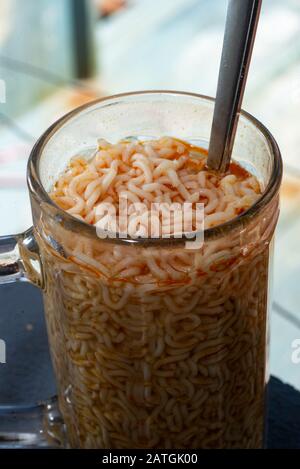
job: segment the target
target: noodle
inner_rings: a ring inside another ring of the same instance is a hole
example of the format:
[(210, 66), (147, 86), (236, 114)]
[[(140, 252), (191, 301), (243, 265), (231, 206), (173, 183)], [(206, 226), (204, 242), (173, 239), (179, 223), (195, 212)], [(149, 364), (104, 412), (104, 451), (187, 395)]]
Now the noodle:
[[(277, 206), (276, 202), (258, 219), (253, 219), (243, 233), (236, 230), (227, 235), (205, 243), (200, 249), (185, 250), (183, 245), (163, 247), (119, 244), (72, 234), (64, 227), (44, 221), (40, 233), (50, 233), (63, 248), (64, 255), (54, 252), (43, 235), (38, 235), (46, 278), (45, 306), (49, 339), (58, 383), (60, 407), (66, 424), (71, 447), (98, 448), (254, 448), (262, 446), (264, 411), (266, 345), (266, 323), (269, 246), (276, 220)], [(145, 209), (158, 202), (182, 204), (189, 201), (195, 212), (196, 202), (204, 203), (204, 228), (210, 228), (240, 215), (258, 200), (262, 190), (256, 178), (233, 162), (227, 175), (219, 175), (206, 168), (206, 155), (204, 151), (185, 142), (170, 137), (151, 141), (122, 141), (115, 145), (99, 139), (97, 153), (88, 161), (76, 156), (52, 189), (51, 197), (60, 207), (89, 224), (97, 224), (97, 205), (111, 201), (119, 214), (119, 195), (127, 194), (128, 220), (139, 230), (145, 229), (148, 222)], [(166, 234), (179, 226), (175, 218), (163, 226)], [(138, 201), (145, 208), (138, 215), (134, 207)]]

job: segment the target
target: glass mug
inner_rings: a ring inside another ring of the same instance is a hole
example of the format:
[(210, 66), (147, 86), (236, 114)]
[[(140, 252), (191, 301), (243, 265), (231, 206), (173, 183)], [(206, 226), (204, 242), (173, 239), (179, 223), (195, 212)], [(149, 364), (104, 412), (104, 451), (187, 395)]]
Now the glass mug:
[[(46, 131), (33, 148), (28, 165), (28, 180), (33, 216), (33, 228), (21, 235), (1, 239), (0, 281), (5, 283), (25, 278), (42, 289), (50, 348), (58, 389), (59, 412), (54, 401), (40, 406), (37, 418), (43, 418), (46, 437), (59, 435), (63, 446), (81, 448), (259, 448), (263, 446), (265, 421), (265, 393), (267, 380), (268, 332), (268, 310), (270, 299), (270, 272), (273, 236), (279, 213), (279, 191), (282, 174), (282, 163), (278, 146), (266, 128), (249, 114), (242, 112), (232, 157), (257, 175), (263, 187), (263, 194), (251, 208), (227, 223), (205, 230), (203, 248), (185, 250), (185, 239), (98, 239), (94, 226), (87, 225), (59, 208), (49, 197), (48, 192), (73, 155), (94, 152), (99, 137), (114, 142), (129, 136), (149, 137), (172, 136), (206, 147), (209, 140), (214, 104), (214, 99), (194, 94), (164, 91), (150, 91), (124, 94), (99, 100), (75, 110), (62, 118)], [(149, 279), (148, 283), (132, 283), (119, 275), (116, 266), (122, 259), (125, 264), (136, 260), (140, 263), (160, 260), (163, 266), (171, 260), (178, 263), (181, 274), (179, 281), (169, 281), (160, 266), (160, 280)], [(42, 437), (37, 437), (36, 444), (41, 446)]]

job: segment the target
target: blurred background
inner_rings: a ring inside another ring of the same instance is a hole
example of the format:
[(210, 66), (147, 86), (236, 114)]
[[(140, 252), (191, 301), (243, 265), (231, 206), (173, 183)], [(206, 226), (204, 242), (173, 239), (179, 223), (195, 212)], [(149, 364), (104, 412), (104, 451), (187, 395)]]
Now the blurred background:
[[(88, 101), (102, 96), (126, 91), (158, 88), (190, 91), (215, 96), (227, 5), (226, 0), (0, 0), (0, 235), (19, 232), (31, 226), (31, 216), (25, 176), (27, 159), (34, 142), (51, 123), (68, 111)], [(278, 377), (300, 389), (300, 364), (292, 361), (294, 341), (300, 338), (300, 252), (299, 248), (300, 224), (300, 0), (264, 0), (262, 13), (243, 107), (263, 122), (275, 136), (282, 151), (285, 171), (282, 192), (282, 208), (276, 244), (274, 285), (274, 300), (271, 317), (271, 348), (270, 371)]]

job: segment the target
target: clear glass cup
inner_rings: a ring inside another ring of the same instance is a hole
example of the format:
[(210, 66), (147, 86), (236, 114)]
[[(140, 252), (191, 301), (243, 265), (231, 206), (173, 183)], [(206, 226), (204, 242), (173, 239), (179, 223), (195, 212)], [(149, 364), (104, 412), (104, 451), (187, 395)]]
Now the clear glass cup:
[[(45, 132), (33, 149), (28, 166), (28, 180), (33, 216), (33, 228), (20, 236), (1, 238), (0, 281), (6, 282), (26, 279), (42, 288), (50, 348), (58, 386), (58, 400), (63, 422), (50, 402), (45, 407), (43, 416), (50, 437), (58, 433), (65, 446), (84, 448), (256, 448), (263, 447), (268, 354), (268, 314), (273, 237), (279, 213), (279, 191), (282, 174), (281, 156), (274, 138), (262, 124), (244, 111), (241, 116), (233, 153), (234, 160), (255, 173), (264, 188), (263, 194), (251, 208), (231, 221), (205, 231), (203, 248), (185, 250), (185, 239), (98, 239), (95, 228), (76, 219), (56, 206), (47, 194), (72, 157), (79, 153), (88, 154), (96, 148), (98, 137), (114, 142), (129, 136), (149, 137), (172, 136), (206, 147), (209, 140), (214, 103), (213, 99), (195, 94), (163, 91), (124, 94), (103, 99), (79, 108), (61, 119)], [(131, 265), (136, 261), (145, 264), (148, 282), (132, 283), (118, 273), (117, 265), (121, 260)], [(169, 281), (168, 266), (177, 264), (179, 273), (177, 281)], [(155, 267), (147, 270), (149, 259)]]

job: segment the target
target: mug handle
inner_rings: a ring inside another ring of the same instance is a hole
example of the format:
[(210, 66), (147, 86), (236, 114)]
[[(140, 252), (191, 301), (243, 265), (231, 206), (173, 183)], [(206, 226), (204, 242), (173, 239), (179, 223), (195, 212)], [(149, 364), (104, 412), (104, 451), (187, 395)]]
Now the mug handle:
[[(0, 448), (34, 448), (66, 446), (65, 427), (58, 407), (57, 398), (54, 397), (48, 400), (28, 405), (0, 405)], [(22, 234), (0, 237), (0, 285), (22, 281), (29, 282), (42, 289), (44, 288), (44, 280), (43, 269), (39, 253), (39, 249), (34, 234), (34, 229), (31, 228)]]

